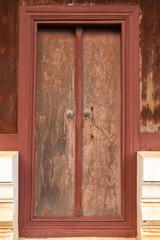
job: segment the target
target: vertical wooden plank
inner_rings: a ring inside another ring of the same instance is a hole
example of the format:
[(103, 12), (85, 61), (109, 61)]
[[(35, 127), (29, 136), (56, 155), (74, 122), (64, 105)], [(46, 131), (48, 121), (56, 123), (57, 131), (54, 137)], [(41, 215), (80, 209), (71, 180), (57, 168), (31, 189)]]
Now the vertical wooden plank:
[(76, 135), (75, 164), (75, 215), (77, 216), (81, 216), (82, 214), (82, 205), (81, 201), (82, 195), (82, 28), (77, 27), (76, 30)]
[(83, 110), (89, 109), (90, 117), (84, 117), (83, 124), (83, 161), (82, 184), (82, 207), (84, 216), (121, 216), (121, 64), (120, 29), (98, 29), (84, 29), (83, 40)]
[(17, 71), (18, 49), (18, 0), (13, 0), (5, 1), (1, 0), (0, 3), (0, 61), (0, 134), (17, 134)]
[(46, 28), (38, 31), (38, 49), (37, 66), (36, 101), (35, 128), (35, 166), (34, 189), (34, 216), (44, 217), (49, 216), (70, 216), (74, 214), (74, 199), (75, 191), (74, 187), (75, 169), (75, 117), (69, 118), (66, 115), (68, 110), (75, 111), (75, 58), (75, 35), (72, 29), (70, 30), (66, 29)]
[(152, 133), (156, 132), (160, 132), (160, 77), (159, 79), (160, 73), (160, 29), (160, 13), (159, 15), (160, 8), (160, 4), (159, 0), (149, 1), (140, 0), (139, 3), (141, 11), (140, 12), (140, 82), (140, 89), (141, 93), (140, 104), (141, 108), (140, 123), (140, 128), (141, 132)]
[(122, 216), (126, 216), (126, 200), (125, 202), (126, 194), (126, 175), (125, 171), (126, 167), (126, 122), (127, 124), (126, 117), (126, 97), (127, 99), (126, 93), (127, 89), (126, 82), (126, 49), (125, 47), (126, 43), (125, 39), (126, 35), (126, 23), (123, 23), (121, 26), (121, 95), (122, 93), (121, 102), (122, 109), (121, 116), (121, 125), (122, 129), (121, 134), (122, 132), (121, 138), (121, 142), (122, 146), (121, 151), (121, 214)]

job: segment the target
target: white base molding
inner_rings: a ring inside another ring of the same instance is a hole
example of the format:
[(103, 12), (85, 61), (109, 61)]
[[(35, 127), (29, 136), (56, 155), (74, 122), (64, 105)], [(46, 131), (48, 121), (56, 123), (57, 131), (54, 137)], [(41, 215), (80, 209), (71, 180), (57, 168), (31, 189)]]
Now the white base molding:
[(13, 238), (13, 229), (7, 229), (9, 228), (5, 229), (0, 229), (0, 239), (3, 240), (1, 239), (6, 240), (12, 240)]
[(17, 240), (18, 238), (18, 152), (8, 152), (0, 151), (0, 239), (7, 240)]
[(151, 225), (151, 229), (148, 225), (147, 227), (142, 227), (142, 231), (141, 229), (142, 232), (143, 240), (151, 240), (149, 239), (154, 240), (160, 240), (160, 227), (152, 226)]
[(137, 159), (137, 224), (138, 240), (160, 240), (160, 152), (138, 152)]

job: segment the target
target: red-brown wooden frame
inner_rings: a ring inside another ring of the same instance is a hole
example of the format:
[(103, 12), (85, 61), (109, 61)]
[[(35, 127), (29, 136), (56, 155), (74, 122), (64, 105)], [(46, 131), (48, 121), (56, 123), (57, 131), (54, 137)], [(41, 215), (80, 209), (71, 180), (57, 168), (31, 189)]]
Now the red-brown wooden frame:
[[(18, 149), (20, 153), (19, 196), (19, 233), (21, 237), (63, 237), (80, 236), (131, 237), (136, 237), (136, 153), (139, 147), (139, 65), (138, 67), (139, 49), (138, 39), (139, 31), (139, 15), (137, 6), (113, 6), (71, 7), (39, 6), (21, 7), (20, 12), (20, 44), (19, 67), (19, 80), (18, 125)], [(35, 108), (34, 104), (35, 98), (36, 66), (37, 32), (37, 28), (38, 24), (46, 24), (75, 26), (90, 25), (113, 25), (118, 24), (121, 26), (122, 66), (122, 157), (122, 180), (122, 218), (115, 217), (111, 218), (97, 217), (79, 217), (80, 213), (77, 206), (77, 217), (49, 218), (34, 218), (32, 206), (33, 200), (33, 180), (34, 156), (32, 143), (34, 131), (34, 120)]]

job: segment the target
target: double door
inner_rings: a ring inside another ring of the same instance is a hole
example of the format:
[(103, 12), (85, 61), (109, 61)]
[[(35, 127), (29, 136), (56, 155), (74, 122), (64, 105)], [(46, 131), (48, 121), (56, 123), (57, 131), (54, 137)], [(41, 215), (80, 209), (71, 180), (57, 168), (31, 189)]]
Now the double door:
[(122, 161), (122, 93), (121, 70), (121, 32), (119, 27), (87, 27), (83, 26), (71, 27), (53, 27), (39, 27), (37, 38), (37, 58), (35, 96), (35, 116), (33, 138), (33, 154), (34, 158), (33, 171), (33, 216), (40, 219), (49, 218), (65, 219), (75, 217), (84, 219), (98, 217), (122, 217), (122, 173), (121, 169)]

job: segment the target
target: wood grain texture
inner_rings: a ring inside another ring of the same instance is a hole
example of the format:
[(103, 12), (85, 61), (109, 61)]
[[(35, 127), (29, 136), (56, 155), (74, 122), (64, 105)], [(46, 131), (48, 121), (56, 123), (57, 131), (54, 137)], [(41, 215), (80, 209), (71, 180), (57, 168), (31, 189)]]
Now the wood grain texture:
[(26, 5), (34, 5), (38, 4), (45, 5), (49, 4), (78, 5), (139, 5), (140, 9), (140, 14), (139, 18), (140, 24), (140, 104), (141, 108), (140, 115), (140, 128), (141, 132), (146, 132), (150, 133), (155, 132), (160, 132), (160, 83), (159, 79), (160, 71), (159, 61), (160, 57), (160, 13), (159, 15), (160, 7), (159, 0), (96, 0), (28, 0), (21, 0), (21, 4)]
[(35, 174), (34, 197), (34, 216), (71, 216), (74, 212), (74, 183), (75, 161), (75, 117), (69, 120), (66, 116), (66, 110), (70, 109), (75, 111), (75, 94), (74, 90), (75, 72), (75, 37), (72, 30), (44, 29), (46, 30), (39, 30), (38, 37), (38, 48), (37, 71), (36, 104), (36, 114), (35, 145)]
[(18, 80), (17, 73), (18, 66), (17, 62), (18, 56), (18, 41), (19, 37), (18, 32), (19, 20), (18, 15), (19, 9), (19, 5), (78, 5), (120, 5), (139, 5), (140, 9), (140, 62), (141, 70), (140, 68), (141, 91), (140, 95), (141, 109), (141, 121), (140, 119), (141, 132), (160, 132), (160, 109), (159, 70), (159, 58), (160, 34), (159, 27), (160, 17), (159, 13), (160, 7), (159, 0), (152, 0), (148, 1), (144, 0), (8, 0), (6, 1), (2, 0), (0, 3), (0, 17), (2, 20), (0, 23), (1, 38), (0, 39), (0, 81), (1, 85), (0, 96), (0, 133), (17, 133), (17, 84)]
[(5, 1), (1, 0), (0, 3), (0, 42), (0, 134), (13, 134), (17, 133), (17, 70), (18, 48), (18, 16), (17, 12), (18, 8), (18, 1), (16, 0)]
[(141, 119), (140, 124), (141, 132), (160, 132), (160, 73), (160, 15), (159, 13), (160, 9), (160, 5), (159, 0), (150, 1), (146, 1), (140, 0), (140, 5), (141, 9), (140, 16), (140, 61), (141, 70), (140, 68), (141, 92), (141, 99), (140, 97), (141, 105)]
[(144, 0), (8, 0), (6, 1), (0, 1), (0, 17), (2, 20), (0, 23), (1, 34), (0, 45), (0, 81), (1, 85), (0, 98), (0, 133), (17, 133), (17, 70), (18, 66), (17, 62), (18, 56), (18, 29), (19, 21), (18, 17), (19, 5), (93, 5), (99, 4), (109, 5), (107, 4), (116, 5), (133, 5), (138, 4), (140, 7), (140, 63), (141, 67), (140, 71), (141, 89), (141, 95), (140, 99), (141, 105), (141, 119), (140, 124), (141, 128), (141, 132), (160, 132), (160, 106), (159, 73), (159, 55), (160, 37), (159, 24), (160, 20), (159, 11), (160, 5), (158, 0), (152, 0), (148, 1)]
[(133, 5), (138, 4), (138, 1), (140, 0), (19, 0), (21, 5), (52, 5), (54, 4), (63, 5), (61, 4), (66, 5), (98, 5), (105, 5), (110, 4), (110, 5), (114, 4), (119, 5)]
[(75, 216), (81, 216), (82, 214), (82, 121), (83, 123), (82, 116), (82, 90), (83, 86), (82, 67), (82, 35), (83, 29), (80, 27), (76, 27), (76, 89), (75, 93), (76, 97), (76, 127), (75, 125), (76, 131), (76, 137), (75, 156)]
[(120, 31), (108, 29), (101, 29), (97, 30), (91, 29), (85, 29), (83, 36), (83, 90), (83, 110), (88, 109), (90, 113), (90, 117), (88, 118), (84, 117), (83, 124), (83, 155), (82, 190), (82, 200), (83, 216), (121, 216), (121, 173), (120, 175), (121, 161), (121, 72)]

